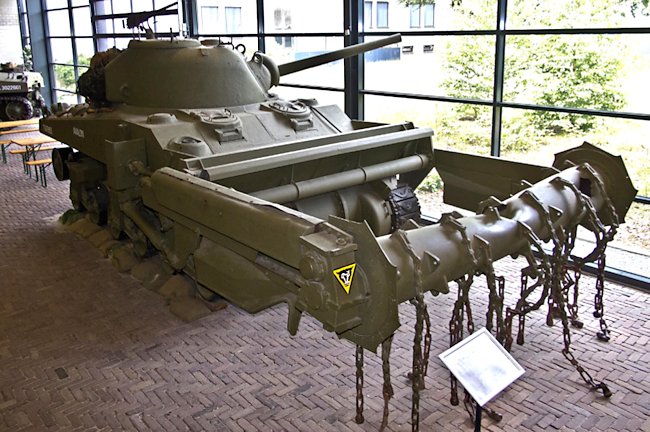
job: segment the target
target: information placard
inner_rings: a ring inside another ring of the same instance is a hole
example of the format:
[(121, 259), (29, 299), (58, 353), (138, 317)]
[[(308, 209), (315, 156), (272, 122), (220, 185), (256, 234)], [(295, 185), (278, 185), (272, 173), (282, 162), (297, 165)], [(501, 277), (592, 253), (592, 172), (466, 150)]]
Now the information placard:
[(480, 406), (484, 405), (522, 375), (525, 371), (491, 334), (486, 328), (482, 328), (438, 356), (445, 365)]

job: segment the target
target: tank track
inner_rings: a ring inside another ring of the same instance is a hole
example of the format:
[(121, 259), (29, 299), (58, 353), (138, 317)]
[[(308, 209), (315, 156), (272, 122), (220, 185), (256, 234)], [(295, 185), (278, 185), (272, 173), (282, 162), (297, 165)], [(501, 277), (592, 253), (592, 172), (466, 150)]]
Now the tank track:
[(391, 211), (391, 231), (394, 231), (400, 228), (409, 220), (419, 221), (421, 216), (421, 211), (418, 199), (413, 190), (410, 186), (406, 185), (395, 188), (389, 192), (388, 200)]

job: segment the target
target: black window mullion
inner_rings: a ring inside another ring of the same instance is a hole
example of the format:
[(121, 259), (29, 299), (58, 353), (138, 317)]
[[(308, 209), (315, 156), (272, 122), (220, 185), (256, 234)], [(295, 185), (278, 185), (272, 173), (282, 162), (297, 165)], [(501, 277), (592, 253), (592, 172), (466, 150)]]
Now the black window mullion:
[(265, 34), (264, 9), (264, 0), (256, 0), (257, 8), (257, 30), (258, 50), (262, 52), (266, 52), (265, 38), (264, 34)]
[(49, 28), (49, 20), (47, 16), (45, 0), (40, 0), (41, 17), (43, 28), (43, 34), (45, 42), (47, 67), (47, 71), (51, 84), (50, 89), (50, 99), (52, 102), (56, 101), (56, 95), (55, 91), (56, 83), (56, 76), (54, 72), (53, 58), (51, 46), (51, 38)]
[[(344, 60), (345, 104), (345, 112), (350, 118), (357, 119), (363, 118), (363, 95), (359, 92), (363, 85), (364, 73), (363, 54), (361, 54)], [(362, 26), (364, 5), (363, 0), (344, 0), (344, 46), (356, 45), (362, 41), (360, 37), (359, 30)]]
[(191, 0), (184, 0), (183, 14), (184, 21), (187, 28), (187, 36), (191, 38), (196, 37), (198, 25), (198, 14), (195, 2)]
[(25, 27), (26, 12), (25, 11), (21, 0), (17, 0), (17, 5), (19, 21), (19, 25), (21, 36), (22, 47), (24, 53), (24, 49), (27, 44), (28, 33)]
[(500, 153), (502, 126), (502, 106), (500, 105), (503, 101), (504, 73), (505, 63), (506, 29), (507, 7), (507, 0), (498, 0), (497, 13), (497, 31), (495, 43), (495, 65), (494, 76), (492, 129), (490, 155), (499, 157)]
[(96, 37), (97, 32), (96, 31), (96, 27), (95, 22), (92, 18), (96, 15), (95, 5), (95, 1), (89, 1), (90, 12), (91, 16), (91, 33), (93, 42), (93, 49), (96, 54), (99, 51), (97, 38)]

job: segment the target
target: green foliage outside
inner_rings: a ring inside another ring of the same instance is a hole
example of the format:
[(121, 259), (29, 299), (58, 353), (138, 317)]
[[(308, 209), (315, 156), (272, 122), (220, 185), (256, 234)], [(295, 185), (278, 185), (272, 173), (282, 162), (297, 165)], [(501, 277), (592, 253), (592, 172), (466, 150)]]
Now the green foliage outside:
[(74, 74), (74, 66), (61, 65), (57, 64), (53, 66), (56, 78), (56, 84), (58, 88), (74, 91), (76, 82)]
[[(508, 35), (506, 41), (504, 101), (536, 105), (584, 108), (609, 111), (647, 112), (643, 100), (648, 79), (643, 71), (650, 70), (650, 59), (642, 38), (629, 35), (548, 35)], [(505, 108), (503, 113), (501, 154), (508, 158), (549, 165), (554, 153), (579, 144), (585, 139), (613, 153), (622, 155), (634, 184), (642, 195), (650, 195), (650, 168), (647, 162), (650, 155), (650, 122), (563, 113)], [(508, 29), (600, 28), (630, 27), (630, 18), (650, 15), (649, 0), (545, 0), (541, 2), (508, 0)], [(436, 147), (487, 155), (490, 150), (492, 110), (489, 106), (466, 104), (432, 103), (419, 105), (412, 101), (402, 106), (396, 99), (388, 109), (385, 121), (404, 120), (410, 120), (419, 126), (430, 126), (435, 132), (434, 140)], [(495, 44), (495, 36), (453, 36), (438, 45), (442, 80), (439, 94), (469, 99), (490, 101), (493, 97)], [(438, 0), (440, 7), (452, 5), (452, 17), (446, 16), (445, 27), (453, 29), (494, 29), (496, 24), (496, 0)], [(421, 190), (436, 190), (440, 183), (434, 178), (426, 180)], [(404, 5), (433, 3), (428, 0), (401, 0)]]
[[(504, 76), (504, 100), (539, 105), (584, 108), (612, 111), (622, 109), (626, 103), (620, 88), (620, 75), (625, 49), (618, 35), (512, 35), (507, 37)], [(628, 10), (629, 5), (615, 4), (608, 0), (549, 0), (535, 5), (523, 0), (511, 0), (508, 9), (516, 28), (553, 28), (588, 27), (600, 22), (615, 27)], [(449, 95), (464, 98), (490, 100), (492, 96), (494, 69), (494, 38), (475, 36), (469, 37), (450, 38), (445, 49), (449, 76), (442, 85)], [(503, 124), (502, 151), (529, 151), (536, 142), (552, 136), (574, 135), (593, 131), (603, 123), (599, 117), (553, 112), (519, 110)], [(464, 0), (461, 5), (454, 8), (458, 28), (493, 28), (496, 20), (494, 7), (481, 0)], [(472, 105), (460, 105), (454, 111), (459, 120), (480, 123), (488, 127), (491, 122), (491, 111)], [(490, 145), (482, 141), (480, 145)]]
[[(74, 71), (74, 66), (56, 64), (54, 67), (54, 71), (56, 78), (57, 88), (65, 89), (72, 91), (76, 91), (76, 81)], [(82, 54), (78, 56), (78, 60), (77, 64), (80, 66), (90, 66), (90, 57), (89, 57)], [(83, 73), (83, 70), (80, 70), (79, 74)], [(70, 61), (67, 63), (71, 64), (74, 62)]]
[[(650, 58), (647, 54), (647, 41), (628, 35), (509, 35), (506, 39), (504, 100), (538, 105), (586, 108), (609, 111), (617, 110), (647, 112), (645, 99)], [(501, 152), (508, 158), (548, 165), (554, 153), (577, 145), (586, 139), (614, 154), (622, 155), (631, 178), (641, 195), (650, 196), (650, 122), (531, 110), (504, 109)], [(508, 28), (523, 29), (617, 27), (628, 27), (630, 17), (650, 16), (650, 0), (545, 0), (541, 2), (528, 2), (524, 0), (508, 0)], [(446, 61), (442, 90), (448, 95), (465, 98), (491, 100), (494, 76), (494, 37), (468, 36), (448, 38), (443, 57)], [(418, 118), (417, 111), (408, 109), (404, 115), (419, 125), (431, 126), (434, 130), (436, 147), (481, 154), (489, 152), (492, 111), (489, 107), (466, 104), (440, 104), (434, 105), (435, 119)], [(494, 28), (496, 23), (495, 2), (476, 0), (451, 0), (456, 21), (452, 28), (475, 29)], [(650, 206), (634, 203), (617, 237), (616, 244), (627, 249), (632, 245), (647, 250)], [(439, 176), (432, 172), (418, 189), (422, 192), (438, 192), (443, 188)], [(411, 0), (412, 4), (427, 3), (419, 0)]]

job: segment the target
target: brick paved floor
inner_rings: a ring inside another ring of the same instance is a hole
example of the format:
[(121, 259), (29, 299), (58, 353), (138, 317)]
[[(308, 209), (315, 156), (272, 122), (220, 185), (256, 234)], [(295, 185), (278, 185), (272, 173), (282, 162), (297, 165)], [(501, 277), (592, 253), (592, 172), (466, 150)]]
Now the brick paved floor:
[[(187, 325), (170, 314), (161, 296), (147, 290), (129, 276), (118, 274), (91, 244), (58, 226), (55, 218), (67, 208), (67, 184), (54, 181), (45, 190), (23, 175), (19, 162), (13, 155), (8, 165), (0, 165), (0, 431), (136, 430), (286, 431), (378, 430), (381, 420), (381, 366), (376, 356), (366, 355), (366, 424), (354, 424), (354, 346), (322, 330), (318, 323), (306, 316), (296, 337), (288, 336), (285, 305), (251, 316), (233, 306)], [(543, 312), (530, 316), (526, 345), (513, 347), (513, 354), (526, 370), (525, 375), (489, 405), (504, 414), (500, 424), (484, 418), (483, 430), (650, 431), (650, 349), (650, 296), (639, 291), (606, 283), (606, 310), (613, 339), (607, 344), (595, 340), (596, 323), (587, 304), (580, 310), (586, 327), (573, 333), (576, 355), (598, 380), (605, 379), (615, 394), (608, 401), (588, 389), (560, 354), (561, 328), (545, 326)], [(428, 431), (474, 430), (463, 408), (449, 404), (448, 374), (436, 356), (448, 346), (447, 328), (453, 296), (435, 298), (427, 296), (433, 324), (432, 356), (427, 386), (421, 397), (421, 427)], [(390, 430), (410, 430), (410, 389), (404, 375), (410, 370), (413, 310), (404, 304), (401, 313), (402, 326), (395, 339), (392, 361), (395, 396), (391, 404)], [(483, 325), (486, 291), (483, 285), (474, 286), (473, 304), (477, 327)], [(499, 270), (508, 276), (510, 292), (518, 280), (517, 262), (503, 262)], [(593, 278), (583, 277), (584, 301), (593, 298)]]

